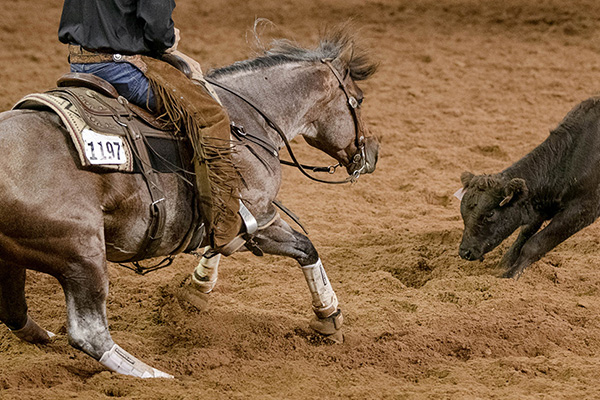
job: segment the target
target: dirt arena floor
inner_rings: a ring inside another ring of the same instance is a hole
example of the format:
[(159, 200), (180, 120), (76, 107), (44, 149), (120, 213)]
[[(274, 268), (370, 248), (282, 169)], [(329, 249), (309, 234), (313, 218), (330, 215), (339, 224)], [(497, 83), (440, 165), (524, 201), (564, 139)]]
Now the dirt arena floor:
[[(33, 346), (19, 341), (0, 326), (0, 399), (13, 399), (419, 399), (600, 399), (600, 223), (583, 230), (528, 269), (519, 281), (500, 279), (496, 265), (508, 246), (506, 242), (480, 262), (462, 261), (457, 253), (462, 230), (458, 201), (451, 195), (460, 187), (459, 175), (466, 170), (478, 173), (501, 171), (538, 145), (573, 106), (600, 90), (600, 12), (594, 0), (506, 0), (498, 2), (468, 0), (179, 0), (174, 18), (182, 33), (181, 49), (201, 60), (207, 69), (254, 56), (257, 48), (251, 32), (256, 17), (272, 21), (260, 29), (263, 41), (284, 36), (312, 48), (325, 28), (352, 18), (360, 29), (360, 37), (381, 65), (378, 74), (361, 85), (366, 94), (363, 116), (382, 144), (377, 171), (351, 186), (328, 186), (310, 182), (293, 169), (286, 169), (280, 199), (300, 216), (322, 258), (345, 313), (345, 343), (331, 346), (309, 331), (310, 297), (302, 274), (294, 260), (238, 254), (222, 261), (220, 281), (204, 307), (188, 302), (178, 282), (196, 266), (194, 256), (179, 256), (170, 268), (142, 277), (112, 264), (109, 268), (111, 283), (108, 311), (112, 335), (121, 346), (155, 367), (176, 375), (175, 380), (141, 380), (110, 373), (89, 357), (71, 348), (66, 339), (64, 296), (54, 278), (32, 272), (28, 276), (28, 298), (31, 315), (58, 336), (49, 346)], [(62, 5), (60, 0), (4, 0), (0, 20), (0, 105), (6, 110), (23, 95), (50, 88), (67, 67), (65, 47), (58, 42), (56, 33)], [(295, 146), (304, 162), (325, 162), (329, 159), (300, 141)]]

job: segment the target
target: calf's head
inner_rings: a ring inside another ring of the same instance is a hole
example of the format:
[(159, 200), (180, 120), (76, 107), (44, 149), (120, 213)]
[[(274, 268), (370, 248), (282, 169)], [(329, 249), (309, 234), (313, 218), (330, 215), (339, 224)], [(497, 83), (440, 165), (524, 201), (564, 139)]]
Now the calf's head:
[(471, 260), (483, 259), (483, 255), (492, 250), (515, 231), (522, 224), (524, 211), (523, 202), (527, 195), (528, 190), (525, 181), (519, 178), (508, 179), (498, 174), (494, 175), (482, 175), (476, 176), (466, 171), (461, 176), (463, 187), (463, 196), (461, 202), (461, 213), (464, 224), (463, 235), (458, 254), (464, 259)]

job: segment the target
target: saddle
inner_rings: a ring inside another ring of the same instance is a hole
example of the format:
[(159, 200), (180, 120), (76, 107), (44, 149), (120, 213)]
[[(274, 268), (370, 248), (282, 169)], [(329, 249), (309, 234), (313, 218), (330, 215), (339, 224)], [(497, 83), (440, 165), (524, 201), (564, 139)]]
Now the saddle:
[[(130, 261), (142, 260), (153, 255), (160, 244), (166, 219), (165, 196), (157, 173), (177, 173), (189, 181), (193, 182), (192, 156), (190, 147), (185, 136), (176, 134), (173, 126), (123, 98), (110, 83), (94, 75), (78, 73), (68, 73), (58, 79), (56, 88), (40, 94), (30, 94), (19, 101), (12, 109), (50, 109), (60, 117), (71, 137), (79, 156), (82, 167), (96, 171), (116, 171), (134, 173), (140, 173), (144, 176), (151, 198), (150, 210), (151, 220), (139, 254), (133, 257)], [(188, 233), (176, 253), (183, 251), (192, 251), (198, 247), (203, 238), (203, 226), (194, 206), (194, 214)]]
[[(70, 135), (78, 154), (83, 168), (99, 171), (114, 171), (143, 174), (151, 197), (150, 211), (151, 219), (139, 253), (127, 261), (135, 264), (134, 272), (143, 274), (162, 267), (141, 267), (136, 261), (153, 256), (161, 241), (166, 218), (165, 197), (157, 173), (178, 173), (187, 182), (195, 182), (191, 160), (193, 156), (191, 146), (185, 135), (176, 135), (174, 126), (124, 99), (110, 83), (94, 75), (79, 73), (68, 73), (58, 79), (56, 88), (43, 93), (26, 95), (12, 109), (50, 109), (60, 117)], [(193, 215), (186, 235), (178, 248), (172, 254), (193, 252), (205, 243), (205, 230), (197, 208), (192, 206)], [(279, 154), (274, 146), (259, 137), (246, 133), (243, 128), (233, 125), (232, 136), (239, 141), (253, 143), (264, 148), (275, 157)], [(254, 221), (259, 229), (264, 229), (276, 220), (278, 213), (275, 209)], [(303, 228), (293, 213), (277, 202), (273, 203), (287, 214)], [(255, 255), (262, 255), (262, 251), (251, 241), (245, 244)]]
[(185, 144), (186, 138), (181, 135), (175, 135), (175, 128), (167, 121), (161, 120), (156, 116), (121, 97), (113, 86), (103, 79), (91, 74), (75, 73), (67, 73), (57, 80), (57, 88), (46, 93), (63, 98), (76, 107), (80, 115), (91, 129), (100, 133), (128, 137), (134, 154), (133, 171), (126, 172), (143, 172), (143, 166), (151, 165), (156, 172), (165, 172), (184, 171), (192, 173), (190, 164), (184, 165), (184, 161), (189, 161), (190, 154), (186, 154), (188, 148)]

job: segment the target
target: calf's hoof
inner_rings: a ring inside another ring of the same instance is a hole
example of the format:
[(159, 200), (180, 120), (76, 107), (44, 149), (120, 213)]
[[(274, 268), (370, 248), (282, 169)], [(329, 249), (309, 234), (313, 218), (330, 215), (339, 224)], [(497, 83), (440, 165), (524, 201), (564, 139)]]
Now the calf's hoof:
[(520, 278), (523, 273), (524, 269), (522, 268), (512, 268), (505, 272), (502, 276), (504, 278), (508, 278), (512, 279), (517, 280)]
[(320, 334), (336, 343), (343, 343), (344, 340), (342, 330), (341, 330), (343, 323), (343, 315), (341, 309), (337, 309), (337, 311), (328, 317), (324, 318), (320, 318), (316, 316), (311, 320), (309, 324), (310, 328)]

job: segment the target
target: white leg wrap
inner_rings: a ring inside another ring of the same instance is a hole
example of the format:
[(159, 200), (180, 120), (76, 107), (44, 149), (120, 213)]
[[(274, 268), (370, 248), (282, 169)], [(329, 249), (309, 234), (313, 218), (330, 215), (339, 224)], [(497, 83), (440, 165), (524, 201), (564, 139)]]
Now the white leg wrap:
[(142, 362), (124, 350), (119, 345), (115, 344), (110, 351), (105, 352), (100, 361), (100, 363), (112, 371), (126, 375), (142, 378), (174, 378), (173, 376), (153, 368)]
[(211, 292), (216, 284), (218, 277), (218, 266), (221, 258), (221, 254), (218, 254), (210, 258), (203, 257), (194, 271), (192, 275), (192, 281), (197, 288), (203, 293), (207, 293)]
[(338, 301), (329, 281), (320, 259), (314, 264), (301, 267), (304, 274), (312, 296), (312, 303), (315, 314), (320, 318), (324, 318), (328, 317), (337, 311)]

